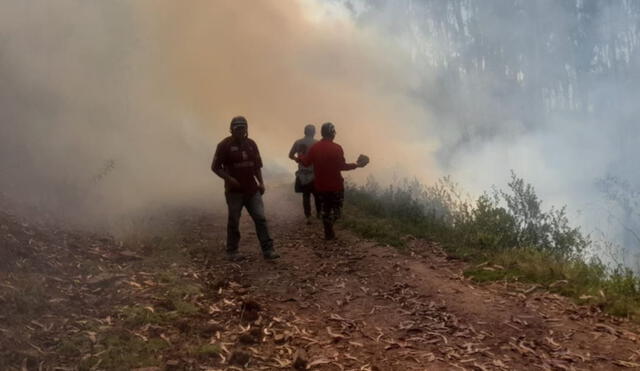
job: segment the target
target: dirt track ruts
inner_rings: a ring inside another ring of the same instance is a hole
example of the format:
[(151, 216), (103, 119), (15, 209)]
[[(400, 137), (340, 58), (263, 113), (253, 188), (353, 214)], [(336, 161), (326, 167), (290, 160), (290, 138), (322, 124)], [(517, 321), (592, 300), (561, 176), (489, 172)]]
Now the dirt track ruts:
[(640, 338), (632, 324), (600, 314), (592, 308), (576, 306), (567, 299), (529, 285), (498, 283), (478, 286), (461, 275), (466, 263), (451, 259), (434, 243), (418, 240), (410, 241), (409, 248), (403, 251), (360, 239), (347, 231), (340, 229), (338, 241), (328, 242), (321, 239), (321, 222), (306, 225), (297, 211), (297, 201), (290, 200), (287, 209), (292, 216), (271, 217), (271, 228), (282, 258), (276, 262), (265, 262), (259, 256), (249, 217), (245, 217), (243, 228), (244, 236), (241, 249), (247, 260), (238, 264), (230, 264), (222, 260), (222, 240), (217, 232), (224, 223), (207, 217), (198, 220), (196, 228), (209, 246), (215, 246), (207, 262), (208, 268), (246, 288), (250, 296), (262, 305), (270, 315), (282, 320), (281, 329), (290, 334), (285, 343), (296, 349), (305, 349), (310, 363), (316, 361), (321, 369), (437, 370), (442, 369), (597, 369), (634, 368), (640, 366)]

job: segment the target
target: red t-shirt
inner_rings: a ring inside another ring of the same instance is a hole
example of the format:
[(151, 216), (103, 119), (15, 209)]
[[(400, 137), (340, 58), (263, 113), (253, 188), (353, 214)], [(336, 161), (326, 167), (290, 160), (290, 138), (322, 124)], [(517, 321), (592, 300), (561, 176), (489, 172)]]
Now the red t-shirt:
[(255, 177), (257, 170), (263, 166), (257, 145), (253, 140), (247, 138), (240, 143), (235, 142), (232, 136), (226, 138), (218, 144), (214, 157), (212, 167), (213, 170), (222, 169), (235, 179), (240, 183), (240, 188), (226, 185), (226, 191), (248, 194), (254, 194), (258, 189), (258, 184)]
[(344, 190), (344, 181), (340, 171), (356, 169), (359, 165), (352, 163), (346, 163), (343, 150), (341, 146), (328, 139), (323, 139), (311, 147), (305, 156), (299, 158), (304, 166), (308, 166), (313, 165), (315, 178), (314, 183), (315, 190), (319, 192), (336, 192)]

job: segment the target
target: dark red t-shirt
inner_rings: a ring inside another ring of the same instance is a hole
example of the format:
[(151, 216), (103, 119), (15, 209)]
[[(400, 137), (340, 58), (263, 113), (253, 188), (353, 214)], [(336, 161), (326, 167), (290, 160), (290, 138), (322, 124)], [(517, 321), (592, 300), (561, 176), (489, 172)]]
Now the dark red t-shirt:
[(308, 166), (313, 165), (315, 178), (314, 183), (315, 190), (319, 192), (336, 192), (344, 190), (344, 181), (340, 171), (347, 170), (351, 170), (357, 168), (357, 164), (351, 163), (346, 163), (343, 150), (341, 146), (328, 139), (323, 139), (311, 147), (305, 156), (300, 158), (303, 165)]
[(240, 184), (240, 188), (226, 185), (226, 191), (248, 194), (254, 194), (258, 189), (258, 184), (255, 177), (257, 171), (263, 166), (257, 145), (253, 140), (247, 138), (238, 144), (231, 136), (226, 138), (218, 144), (214, 157), (212, 167), (213, 170), (223, 169), (228, 174), (237, 180)]

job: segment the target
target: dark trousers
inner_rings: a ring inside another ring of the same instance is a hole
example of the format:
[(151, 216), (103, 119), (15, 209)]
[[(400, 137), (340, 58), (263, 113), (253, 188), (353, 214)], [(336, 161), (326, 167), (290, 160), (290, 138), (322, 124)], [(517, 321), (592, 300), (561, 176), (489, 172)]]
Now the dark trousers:
[(245, 207), (254, 221), (256, 233), (263, 251), (269, 250), (273, 248), (273, 241), (269, 234), (264, 210), (264, 206), (261, 194), (258, 191), (251, 195), (247, 195), (240, 193), (227, 192), (225, 195), (228, 208), (227, 241), (227, 252), (231, 253), (237, 251), (240, 239), (239, 222), (243, 207)]
[(321, 212), (321, 203), (319, 195), (317, 193), (310, 191), (306, 191), (304, 192), (303, 193), (303, 205), (304, 213), (306, 217), (310, 217), (311, 215), (311, 204), (310, 200), (312, 194), (313, 196), (315, 205), (315, 209), (318, 216)]
[(322, 215), (325, 237), (327, 239), (331, 239), (335, 238), (335, 234), (333, 228), (335, 221), (340, 218), (343, 204), (344, 192), (340, 191), (341, 192), (320, 192), (319, 194), (322, 206)]

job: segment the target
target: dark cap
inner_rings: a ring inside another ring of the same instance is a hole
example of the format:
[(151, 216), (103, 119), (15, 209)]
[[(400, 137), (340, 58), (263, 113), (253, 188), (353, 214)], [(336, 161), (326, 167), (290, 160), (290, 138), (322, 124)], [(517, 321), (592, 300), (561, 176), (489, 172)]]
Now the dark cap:
[(248, 125), (246, 118), (243, 116), (236, 116), (231, 120), (230, 127), (232, 129), (239, 127), (245, 127), (245, 129)]

